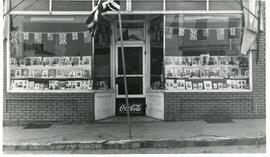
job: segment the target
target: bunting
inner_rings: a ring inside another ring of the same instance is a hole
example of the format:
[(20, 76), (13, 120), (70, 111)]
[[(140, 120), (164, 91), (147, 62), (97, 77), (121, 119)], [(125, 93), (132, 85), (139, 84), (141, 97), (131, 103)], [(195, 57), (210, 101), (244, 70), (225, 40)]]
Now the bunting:
[(195, 29), (190, 29), (190, 40), (197, 40), (197, 31), (199, 30)]
[(184, 31), (186, 31), (182, 28), (178, 28), (179, 34), (177, 35), (182, 36), (184, 36)]
[(47, 35), (47, 39), (48, 41), (52, 41), (54, 37), (53, 33), (48, 33)]
[(59, 43), (60, 45), (64, 45), (67, 44), (66, 39), (66, 33), (59, 33)]
[(166, 31), (167, 33), (166, 34), (166, 38), (171, 39), (172, 39), (173, 33), (173, 28), (171, 27), (166, 27)]
[(84, 38), (84, 42), (87, 43), (91, 43), (91, 38), (92, 40), (90, 33), (91, 32), (85, 31), (83, 34)]
[(34, 42), (37, 43), (42, 43), (42, 33), (34, 33)]
[(72, 40), (78, 40), (78, 33), (76, 32), (72, 32)]
[(209, 29), (203, 29), (203, 35), (204, 37), (208, 37), (209, 35)]
[(23, 35), (24, 40), (29, 40), (29, 33), (28, 32), (24, 32)]
[(16, 31), (12, 31), (11, 34), (11, 43), (16, 44), (18, 43), (18, 39), (17, 41), (18, 37), (18, 32)]
[(224, 40), (224, 29), (217, 29), (216, 33), (217, 31), (217, 40)]
[(236, 34), (236, 28), (230, 28), (230, 34), (231, 36), (235, 36)]

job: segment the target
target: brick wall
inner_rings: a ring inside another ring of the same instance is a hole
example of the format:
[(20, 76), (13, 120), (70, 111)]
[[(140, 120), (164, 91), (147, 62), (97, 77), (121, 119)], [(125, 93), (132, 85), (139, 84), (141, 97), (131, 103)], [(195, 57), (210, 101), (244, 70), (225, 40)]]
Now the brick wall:
[(246, 118), (265, 117), (266, 113), (266, 106), (265, 95), (266, 90), (265, 88), (266, 82), (265, 51), (265, 2), (262, 2), (262, 15), (264, 30), (260, 32), (259, 52), (258, 61), (256, 63), (257, 57), (257, 51), (252, 52), (252, 59), (253, 68), (252, 66), (253, 75), (253, 91), (240, 93), (235, 92), (229, 93), (198, 93), (200, 92), (194, 93), (165, 93), (164, 98), (164, 104), (165, 120), (169, 121), (180, 120), (192, 120), (201, 119), (209, 115), (216, 115), (214, 114), (224, 115), (233, 118)]
[[(78, 124), (83, 123), (89, 123), (94, 121), (94, 93), (6, 93), (6, 86), (7, 80), (4, 76), (3, 87), (4, 98), (3, 111), (3, 121), (4, 125), (24, 124), (33, 122), (58, 123), (74, 123)], [(4, 74), (6, 77), (6, 46), (4, 46), (4, 64), (3, 68)]]

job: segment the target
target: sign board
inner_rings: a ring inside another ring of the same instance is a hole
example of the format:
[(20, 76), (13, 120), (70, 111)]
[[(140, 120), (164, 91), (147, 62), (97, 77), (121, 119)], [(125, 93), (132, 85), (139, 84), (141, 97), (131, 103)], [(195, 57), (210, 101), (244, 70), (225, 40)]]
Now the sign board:
[[(134, 115), (145, 115), (145, 98), (130, 98), (129, 101), (130, 110), (130, 114), (131, 116)], [(117, 115), (121, 115), (125, 116), (126, 114), (127, 109), (126, 105), (125, 100), (124, 98), (117, 98), (116, 103), (116, 113)]]

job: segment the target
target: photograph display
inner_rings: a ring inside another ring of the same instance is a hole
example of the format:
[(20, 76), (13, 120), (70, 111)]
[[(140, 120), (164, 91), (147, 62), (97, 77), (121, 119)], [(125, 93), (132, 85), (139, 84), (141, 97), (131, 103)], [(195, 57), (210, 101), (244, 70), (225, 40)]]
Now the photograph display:
[[(199, 56), (166, 56), (164, 60), (165, 65), (164, 68), (165, 75), (165, 79), (170, 79), (170, 81), (166, 82), (166, 89), (181, 89), (178, 83), (179, 80), (185, 80), (185, 89), (202, 90), (216, 90), (239, 89), (248, 89), (249, 71), (249, 57), (245, 56), (211, 56), (208, 54), (203, 54)], [(246, 81), (245, 85), (229, 82), (231, 81), (226, 81), (230, 79), (241, 79)], [(218, 81), (210, 83), (213, 79)], [(192, 82), (191, 86), (189, 82)]]
[[(66, 56), (60, 57), (37, 57), (13, 58), (10, 59), (10, 65), (12, 65), (10, 71), (10, 89), (41, 90), (65, 90), (69, 89), (84, 90), (92, 90), (91, 75), (91, 56), (74, 57)], [(103, 82), (102, 86), (108, 87), (108, 84), (104, 83)], [(23, 85), (25, 81), (29, 81), (27, 85)], [(70, 88), (68, 82), (70, 78), (71, 83)]]

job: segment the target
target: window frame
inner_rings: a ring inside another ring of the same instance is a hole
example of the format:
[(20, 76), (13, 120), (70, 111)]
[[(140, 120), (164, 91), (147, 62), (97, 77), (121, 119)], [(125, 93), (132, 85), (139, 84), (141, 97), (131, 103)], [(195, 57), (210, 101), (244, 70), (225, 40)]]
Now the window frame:
[[(160, 14), (164, 16), (163, 19), (164, 25), (166, 20), (166, 15), (173, 14), (183, 14), (202, 15), (206, 15), (227, 14), (243, 14), (243, 10), (209, 10), (209, 0), (206, 0), (206, 10), (188, 10), (166, 11), (166, 0), (163, 0), (163, 10), (159, 11), (121, 11), (121, 14), (132, 15), (137, 14), (141, 15)], [(54, 0), (49, 0), (49, 6), (48, 11), (18, 11), (14, 10), (9, 12), (7, 10), (7, 16), (6, 14), (8, 28), (7, 33), (8, 34), (10, 34), (10, 20), (12, 15), (31, 15), (35, 16), (42, 15), (48, 15), (52, 16), (57, 15), (59, 16), (64, 15), (89, 15), (90, 11), (52, 11), (52, 1)], [(6, 78), (7, 90), (8, 93), (23, 93), (21, 92), (30, 93), (55, 93), (53, 92), (60, 93), (77, 93), (94, 92), (95, 88), (91, 91), (63, 91), (65, 90), (59, 91), (50, 91), (52, 90), (44, 91), (29, 91), (31, 90), (18, 91), (10, 90), (10, 67), (9, 63), (10, 59), (10, 36), (8, 35), (6, 44), (7, 48), (6, 55), (6, 68), (7, 74)], [(163, 55), (165, 58), (165, 35), (163, 37)], [(92, 62), (94, 59), (94, 39), (92, 39), (92, 53), (93, 51), (92, 58)], [(103, 14), (111, 15), (115, 15), (119, 13), (116, 12), (109, 11)], [(250, 64), (250, 78), (252, 79), (252, 63), (251, 61)], [(92, 0), (92, 8), (94, 8), (95, 4), (95, 0)], [(250, 91), (252, 91), (252, 80), (250, 82)], [(3, 7), (9, 8), (11, 6), (7, 5)], [(7, 4), (9, 4), (11, 0), (7, 0)], [(163, 27), (163, 32), (165, 33), (165, 27)], [(252, 61), (252, 55), (250, 55), (250, 60)], [(184, 92), (182, 91), (176, 91), (179, 92)], [(77, 0), (73, 0), (71, 1), (75, 1)], [(232, 92), (236, 92), (238, 91), (234, 91)], [(93, 61), (92, 64), (93, 66)], [(173, 91), (168, 91), (171, 92)], [(192, 91), (187, 91), (190, 92)], [(221, 91), (216, 91), (219, 92)]]
[[(209, 90), (185, 90), (187, 89), (183, 90), (171, 89), (166, 89), (165, 85), (166, 83), (165, 75), (165, 71), (163, 70), (163, 75), (164, 85), (165, 89), (161, 89), (165, 92), (169, 92), (168, 93), (172, 92), (183, 93), (195, 93), (212, 92), (216, 93), (237, 92), (252, 92), (253, 90), (253, 71), (252, 66), (253, 68), (253, 61), (252, 52), (251, 49), (247, 56), (248, 58), (249, 56), (249, 89), (237, 89), (221, 90), (217, 90), (213, 89)], [(164, 24), (163, 31), (164, 32), (163, 39), (163, 57), (165, 60), (166, 54), (165, 56), (166, 50), (166, 16), (165, 14), (163, 20)], [(195, 14), (184, 14), (187, 15), (197, 15)], [(163, 65), (163, 67), (165, 70), (165, 65)], [(230, 14), (234, 14), (235, 15), (234, 13), (230, 13)], [(242, 14), (241, 12), (240, 16)], [(210, 14), (205, 14), (208, 15)]]

